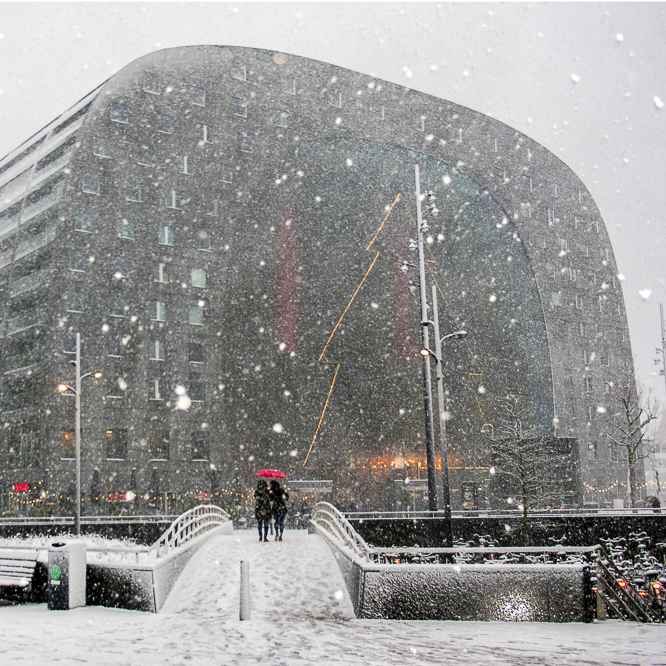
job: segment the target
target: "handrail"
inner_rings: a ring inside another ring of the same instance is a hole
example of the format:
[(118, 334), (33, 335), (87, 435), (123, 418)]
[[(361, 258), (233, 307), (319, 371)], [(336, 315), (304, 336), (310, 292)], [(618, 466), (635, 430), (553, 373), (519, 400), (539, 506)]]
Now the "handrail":
[(348, 547), (360, 558), (369, 561), (371, 548), (368, 545), (356, 531), (342, 513), (335, 507), (329, 503), (325, 502), (320, 502), (315, 505), (310, 520), (321, 529), (325, 530)]
[[(601, 516), (666, 515), (666, 508), (657, 508), (639, 507), (641, 508), (603, 509), (583, 509), (579, 508), (563, 509), (559, 508), (547, 510), (543, 509), (535, 509), (529, 513), (533, 517), (553, 517), (564, 516), (568, 517), (577, 516), (583, 517), (594, 516)], [(436, 518), (441, 519), (444, 515), (444, 511), (416, 511), (405, 510), (401, 511), (364, 511), (342, 512), (349, 520), (370, 519), (393, 519), (397, 518), (412, 519), (421, 519)], [(470, 510), (452, 510), (452, 518), (522, 518), (522, 511), (518, 509), (468, 509)]]

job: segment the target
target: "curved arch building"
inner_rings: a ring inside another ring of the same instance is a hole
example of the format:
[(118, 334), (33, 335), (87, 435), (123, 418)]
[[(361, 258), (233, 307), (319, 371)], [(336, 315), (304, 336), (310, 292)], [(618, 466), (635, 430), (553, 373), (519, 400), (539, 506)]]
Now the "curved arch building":
[(81, 398), (84, 511), (101, 511), (132, 496), (181, 498), (244, 491), (260, 467), (281, 468), (293, 479), (331, 479), (340, 502), (355, 498), (364, 509), (396, 506), (396, 481), (420, 477), (425, 463), (418, 293), (409, 289), (416, 277), (401, 272), (416, 219), (414, 165), (419, 165), (422, 191), (434, 191), (440, 211), (427, 242), (427, 280), (437, 285), (442, 334), (464, 328), (468, 337), (445, 346), (443, 368), (447, 392), (449, 467), (454, 506), (460, 506), (462, 483), (483, 487), (489, 468), (487, 449), (504, 395), (519, 394), (530, 404), (533, 423), (556, 438), (575, 439), (584, 499), (591, 501), (627, 472), (616, 469), (599, 412), (613, 377), (634, 378), (624, 305), (610, 241), (600, 214), (586, 187), (560, 159), (521, 133), (478, 112), (376, 78), (300, 57), (249, 48), (198, 46), (156, 52), (130, 64), (0, 162), (0, 321), (1, 369), (0, 500), (4, 509), (46, 503), (61, 507), (73, 493), (74, 399), (55, 390), (59, 382), (72, 382), (75, 333), (81, 333), (82, 372), (102, 371), (103, 379), (84, 378)]

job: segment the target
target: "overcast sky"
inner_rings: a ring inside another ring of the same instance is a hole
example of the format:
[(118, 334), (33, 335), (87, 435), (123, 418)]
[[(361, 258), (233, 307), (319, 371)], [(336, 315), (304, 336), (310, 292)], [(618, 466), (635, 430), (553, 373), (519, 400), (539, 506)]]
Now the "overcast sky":
[(244, 3), (16, 3), (0, 2), (0, 156), (6, 154), (95, 87), (137, 57), (163, 48), (200, 44), (224, 44), (279, 50), (331, 63), (411, 87), (480, 111), (515, 127), (552, 151), (577, 173), (593, 195), (609, 230), (623, 286), (638, 377), (665, 404), (664, 381), (653, 363), (655, 348), (661, 346), (659, 303), (666, 303), (666, 240), (664, 235), (666, 130), (666, 4), (660, 3)]

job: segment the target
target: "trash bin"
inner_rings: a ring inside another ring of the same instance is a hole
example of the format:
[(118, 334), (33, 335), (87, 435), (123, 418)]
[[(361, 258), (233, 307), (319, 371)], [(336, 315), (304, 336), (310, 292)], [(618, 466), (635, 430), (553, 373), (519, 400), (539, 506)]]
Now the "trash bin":
[(50, 544), (48, 551), (48, 610), (66, 610), (86, 605), (86, 545), (84, 541), (71, 541), (69, 542), (54, 542)]

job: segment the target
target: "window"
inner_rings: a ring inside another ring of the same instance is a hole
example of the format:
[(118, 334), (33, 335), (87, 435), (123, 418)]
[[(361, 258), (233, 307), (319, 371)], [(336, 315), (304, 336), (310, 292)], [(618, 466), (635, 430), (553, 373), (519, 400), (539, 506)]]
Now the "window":
[(203, 344), (194, 342), (189, 342), (189, 363), (203, 363), (204, 359)]
[(272, 124), (278, 126), (283, 127), (287, 127), (287, 119), (289, 114), (287, 112), (280, 110), (274, 110), (272, 118)]
[(166, 303), (158, 301), (151, 301), (149, 305), (150, 315), (151, 319), (155, 321), (166, 321)]
[(143, 84), (143, 88), (144, 92), (146, 92), (159, 95), (161, 92), (161, 87), (159, 77), (156, 75), (149, 75), (151, 74), (145, 76)]
[(281, 87), (282, 91), (288, 94), (295, 95), (296, 93), (296, 81), (294, 78), (284, 77), (281, 80)]
[(83, 191), (87, 193), (100, 194), (100, 179), (98, 174), (83, 174), (82, 181)]
[(589, 365), (594, 358), (594, 353), (592, 353), (587, 350), (583, 350), (583, 357), (584, 363), (585, 365)]
[(122, 336), (113, 335), (108, 338), (108, 356), (115, 357), (125, 357), (125, 347)]
[(588, 462), (597, 462), (597, 448), (596, 443), (588, 442), (587, 447), (587, 458)]
[(165, 204), (167, 208), (177, 209), (181, 209), (181, 193), (175, 189), (171, 189), (165, 193)]
[(81, 292), (67, 292), (67, 312), (84, 312), (84, 294)]
[(120, 218), (117, 223), (117, 233), (118, 237), (128, 239), (134, 239), (134, 222), (126, 218)]
[(529, 191), (533, 191), (533, 189), (532, 178), (528, 176), (523, 176), (523, 180), (525, 189)]
[(85, 272), (87, 268), (88, 261), (85, 253), (80, 251), (72, 251), (70, 257), (70, 269), (74, 271), (81, 271)]
[(116, 256), (113, 261), (113, 277), (117, 279), (126, 278), (129, 274), (127, 257), (121, 256)]
[(384, 109), (383, 105), (375, 105), (370, 107), (370, 114), (377, 120), (384, 120)]
[(157, 114), (156, 119), (156, 126), (155, 124), (156, 131), (164, 133), (172, 133), (172, 120), (170, 116), (162, 114)]
[(333, 107), (340, 108), (342, 107), (342, 101), (340, 92), (336, 92), (328, 91), (328, 104)]
[(63, 336), (63, 349), (64, 353), (76, 353), (76, 333), (72, 331), (66, 331)]
[(118, 296), (113, 296), (110, 300), (109, 315), (115, 317), (122, 317), (126, 316), (125, 301), (123, 295), (116, 295)]
[(160, 244), (167, 245), (174, 245), (174, 227), (166, 225), (162, 225), (158, 227), (158, 240)]
[(584, 256), (589, 256), (589, 249), (587, 245), (585, 244), (578, 243), (577, 246), (577, 250)]
[(111, 104), (110, 119), (113, 121), (123, 123), (129, 123), (129, 115), (128, 108), (125, 104), (118, 102), (112, 102)]
[(149, 356), (150, 360), (164, 360), (164, 350), (163, 343), (158, 340), (151, 340), (150, 343)]
[(604, 351), (600, 353), (600, 364), (603, 366), (609, 366), (609, 353), (606, 351)]
[(232, 177), (231, 168), (227, 165), (220, 165), (218, 172), (218, 180), (228, 183), (232, 183)]
[(575, 297), (575, 307), (578, 309), (582, 309), (583, 307), (583, 298), (576, 294)]
[(552, 292), (551, 295), (551, 302), (553, 306), (560, 306), (561, 304), (561, 292), (557, 291), (559, 292)]
[(238, 116), (243, 117), (247, 117), (247, 101), (244, 99), (236, 97), (232, 97), (232, 114)]
[(209, 434), (204, 432), (195, 432), (191, 434), (191, 460), (208, 460), (210, 455), (209, 438)]
[(90, 213), (86, 212), (78, 212), (75, 216), (75, 228), (77, 231), (92, 232), (92, 217)]
[(205, 384), (202, 380), (198, 379), (192, 379), (191, 377), (190, 381), (189, 392), (189, 396), (192, 402), (205, 402)]
[(551, 192), (553, 197), (557, 197), (559, 196), (558, 192), (558, 188), (557, 184), (552, 184), (551, 187)]
[(585, 377), (584, 380), (584, 392), (587, 393), (591, 393), (592, 391), (592, 381), (590, 377)]
[(238, 149), (243, 152), (252, 152), (252, 139), (244, 132), (238, 132)]
[(246, 81), (246, 68), (244, 64), (238, 61), (233, 61), (231, 65), (231, 72), (232, 78), (242, 81)]
[(212, 216), (218, 216), (218, 199), (206, 199), (205, 206), (206, 214)]
[(154, 281), (158, 282), (167, 283), (169, 282), (169, 270), (168, 266), (164, 263), (156, 263), (154, 270)]
[(553, 209), (548, 208), (547, 211), (548, 226), (552, 226), (556, 223), (556, 218), (555, 213)]
[(579, 335), (582, 337), (586, 337), (586, 324), (582, 322), (580, 322), (579, 325)]
[(186, 155), (180, 157), (180, 172), (188, 175), (192, 175), (192, 160)]
[(136, 160), (139, 165), (148, 166), (154, 166), (155, 161), (154, 156), (154, 152), (152, 147), (145, 145), (141, 145), (136, 148)]
[(206, 270), (202, 269), (193, 268), (191, 271), (191, 278), (192, 286), (195, 287), (206, 288)]
[(130, 201), (138, 202), (142, 202), (142, 189), (140, 184), (135, 182), (128, 182), (126, 186), (126, 199)]
[(571, 281), (577, 281), (578, 271), (579, 270), (574, 268), (570, 267), (569, 268), (569, 277)]
[(526, 218), (531, 218), (531, 204), (527, 203), (521, 203), (521, 217)]
[(211, 235), (208, 231), (204, 231), (199, 231), (197, 237), (197, 249), (202, 250), (212, 250)]
[(193, 325), (204, 325), (204, 309), (203, 305), (195, 305), (189, 307), (189, 323)]
[(161, 383), (161, 379), (153, 379), (150, 383), (150, 400), (162, 400)]
[(561, 238), (559, 239), (560, 247), (560, 255), (566, 254), (568, 251), (568, 244), (566, 239)]
[(205, 124), (197, 124), (197, 137), (199, 142), (208, 143), (212, 143), (213, 137), (211, 127)]
[(195, 105), (201, 106), (205, 106), (205, 90), (200, 88), (192, 88), (190, 91), (190, 102)]
[(74, 459), (76, 455), (76, 450), (75, 431), (63, 431), (61, 435), (61, 458), (66, 459)]
[(106, 453), (106, 459), (125, 459), (127, 456), (127, 429), (115, 429), (113, 430), (107, 430)]
[(103, 137), (94, 137), (93, 142), (93, 151), (94, 155), (101, 157), (110, 157), (110, 144), (108, 139)]
[(427, 118), (423, 115), (418, 115), (413, 118), (414, 124), (418, 131), (425, 131), (425, 118)]
[(150, 455), (152, 460), (169, 460), (169, 436), (168, 432), (160, 431), (158, 432), (151, 432), (149, 440), (150, 442)]

